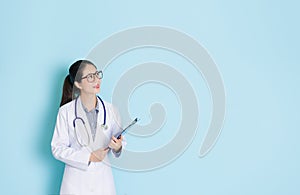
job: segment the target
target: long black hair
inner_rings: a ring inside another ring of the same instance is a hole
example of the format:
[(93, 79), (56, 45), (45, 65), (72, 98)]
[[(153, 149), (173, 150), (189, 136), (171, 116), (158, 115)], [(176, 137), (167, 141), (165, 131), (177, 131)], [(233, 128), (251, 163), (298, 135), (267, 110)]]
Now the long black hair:
[(71, 65), (69, 69), (69, 73), (65, 78), (63, 86), (63, 91), (60, 106), (62, 106), (67, 103), (73, 100), (73, 98), (76, 98), (80, 93), (80, 89), (77, 88), (74, 84), (75, 81), (80, 83), (83, 75), (83, 71), (86, 66), (88, 65), (92, 65), (95, 67), (96, 67), (91, 61), (85, 60), (78, 60)]

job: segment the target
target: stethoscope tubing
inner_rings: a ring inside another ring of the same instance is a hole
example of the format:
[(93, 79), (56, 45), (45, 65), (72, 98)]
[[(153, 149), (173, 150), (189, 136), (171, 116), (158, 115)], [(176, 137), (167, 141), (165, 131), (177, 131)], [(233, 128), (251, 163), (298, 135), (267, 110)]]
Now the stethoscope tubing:
[[(77, 103), (79, 96), (75, 99), (75, 117), (73, 121), (73, 125), (75, 133), (76, 138), (78, 143), (83, 147), (88, 146), (90, 142), (90, 137), (88, 133), (85, 125), (85, 121), (80, 117), (78, 117), (77, 108)], [(76, 120), (80, 120), (82, 122), (85, 127), (86, 132), (88, 136), (88, 144), (86, 144), (84, 145), (79, 142), (78, 137), (76, 130)], [(100, 125), (106, 129), (107, 128), (106, 125), (106, 109), (103, 101), (98, 95), (97, 97), (100, 101), (102, 105), (103, 109), (103, 114), (104, 114), (103, 119), (103, 123), (104, 124)]]

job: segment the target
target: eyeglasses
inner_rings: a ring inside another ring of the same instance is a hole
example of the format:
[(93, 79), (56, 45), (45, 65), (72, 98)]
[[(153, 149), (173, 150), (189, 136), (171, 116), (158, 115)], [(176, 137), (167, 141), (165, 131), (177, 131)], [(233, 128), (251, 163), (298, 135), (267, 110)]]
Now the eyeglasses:
[(85, 79), (86, 78), (89, 83), (90, 81), (90, 83), (95, 81), (95, 77), (99, 78), (97, 79), (102, 79), (103, 77), (103, 72), (101, 71), (96, 71), (95, 73), (91, 73), (81, 78), (81, 79)]

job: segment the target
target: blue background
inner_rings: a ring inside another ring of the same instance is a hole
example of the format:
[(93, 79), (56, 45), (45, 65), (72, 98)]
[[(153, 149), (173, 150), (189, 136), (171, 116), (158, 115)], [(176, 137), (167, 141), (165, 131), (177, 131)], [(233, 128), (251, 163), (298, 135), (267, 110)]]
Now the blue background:
[[(64, 165), (51, 156), (50, 144), (61, 94), (62, 83), (70, 64), (77, 59), (85, 57), (93, 47), (112, 34), (133, 27), (149, 25), (167, 26), (189, 34), (206, 48), (218, 65), (223, 78), (226, 91), (226, 118), (222, 132), (213, 150), (203, 158), (198, 158), (199, 148), (210, 120), (211, 101), (208, 90), (201, 75), (195, 75), (192, 68), (183, 68), (181, 72), (189, 76), (199, 98), (200, 123), (197, 135), (186, 152), (167, 166), (149, 172), (130, 172), (113, 169), (118, 194), (124, 195), (157, 194), (198, 194), (213, 195), (228, 194), (232, 195), (249, 194), (299, 194), (300, 169), (299, 114), (300, 103), (299, 80), (299, 54), (300, 48), (299, 5), (297, 1), (262, 0), (242, 1), (233, 0), (225, 1), (176, 1), (134, 1), (130, 0), (124, 1), (36, 1), (2, 1), (0, 14), (1, 28), (0, 76), (1, 90), (0, 104), (1, 112), (1, 194), (58, 194)], [(128, 67), (143, 61), (137, 57), (139, 53), (145, 54), (144, 60), (166, 60), (170, 64), (177, 62), (176, 55), (147, 50), (130, 53), (123, 57)], [(108, 68), (101, 92), (107, 100), (111, 95), (110, 85), (118, 78), (117, 64), (122, 62), (122, 57)], [(153, 93), (164, 93), (162, 99), (168, 108), (167, 102), (164, 98), (169, 96), (169, 91), (153, 86), (148, 86), (146, 101), (148, 106)], [(132, 98), (142, 97), (145, 92), (141, 89)], [(170, 102), (178, 103), (173, 96)], [(128, 147), (135, 148), (134, 144), (128, 143)], [(161, 145), (161, 139), (153, 144)], [(136, 104), (144, 107), (143, 101)], [(139, 112), (133, 105), (133, 112)], [(144, 116), (144, 122), (150, 119)]]

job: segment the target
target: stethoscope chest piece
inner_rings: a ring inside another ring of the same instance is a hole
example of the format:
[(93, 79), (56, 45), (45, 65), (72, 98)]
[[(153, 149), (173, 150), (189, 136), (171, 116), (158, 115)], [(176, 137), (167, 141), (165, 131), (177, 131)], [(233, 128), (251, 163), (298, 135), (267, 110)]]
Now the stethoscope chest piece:
[(105, 130), (109, 129), (107, 128), (109, 127), (105, 124), (102, 124), (101, 127)]

